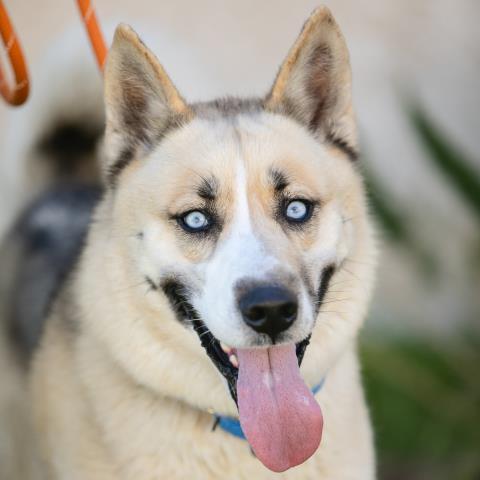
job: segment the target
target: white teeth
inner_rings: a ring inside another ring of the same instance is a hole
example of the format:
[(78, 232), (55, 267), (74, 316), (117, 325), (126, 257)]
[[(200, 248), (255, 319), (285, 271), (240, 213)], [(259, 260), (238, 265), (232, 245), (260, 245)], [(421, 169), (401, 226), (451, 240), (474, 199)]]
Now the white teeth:
[(232, 349), (232, 348), (222, 343), (220, 343), (221, 348), (228, 356), (231, 353)]
[(223, 351), (228, 357), (231, 364), (236, 368), (239, 366), (238, 359), (233, 348), (226, 345), (220, 342), (220, 346)]
[(235, 354), (233, 354), (229, 356), (229, 360), (232, 365), (236, 368), (240, 367), (239, 366), (238, 360)]

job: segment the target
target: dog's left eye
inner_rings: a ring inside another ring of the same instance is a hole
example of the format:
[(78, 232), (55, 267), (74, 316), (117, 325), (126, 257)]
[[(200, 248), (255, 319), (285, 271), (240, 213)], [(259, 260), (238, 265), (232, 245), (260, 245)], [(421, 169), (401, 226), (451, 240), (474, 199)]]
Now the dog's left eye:
[(207, 229), (210, 223), (208, 218), (206, 214), (198, 210), (194, 210), (196, 211), (191, 211), (182, 216), (181, 219), (182, 226), (188, 231), (195, 232), (202, 231)]
[(298, 222), (303, 222), (309, 219), (311, 214), (312, 206), (310, 202), (304, 200), (300, 200), (296, 199), (298, 200), (293, 200), (288, 203), (285, 209), (285, 216), (289, 221)]

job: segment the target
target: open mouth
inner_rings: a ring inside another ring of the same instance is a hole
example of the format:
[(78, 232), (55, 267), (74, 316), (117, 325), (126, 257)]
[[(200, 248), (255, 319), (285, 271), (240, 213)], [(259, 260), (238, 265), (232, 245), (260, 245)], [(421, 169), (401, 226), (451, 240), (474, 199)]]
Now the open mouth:
[[(213, 363), (226, 380), (229, 388), (230, 394), (238, 407), (237, 385), (238, 375), (238, 359), (235, 350), (228, 346), (221, 343), (210, 331), (206, 325), (200, 318), (194, 307), (188, 300), (186, 287), (181, 283), (173, 279), (169, 279), (162, 284), (162, 289), (166, 295), (180, 320), (190, 322), (199, 337), (200, 341), (208, 356)], [(305, 352), (310, 340), (310, 335), (295, 345), (295, 351), (300, 368)]]
[[(237, 388), (237, 384), (239, 369), (238, 359), (236, 350), (218, 341), (203, 322), (198, 317), (192, 321), (194, 329), (198, 335), (201, 343), (209, 357), (216, 367), (225, 378), (228, 384), (229, 390), (234, 401), (238, 406)], [(301, 365), (305, 352), (310, 340), (310, 335), (302, 341), (296, 344), (295, 351), (299, 366)]]
[(276, 472), (282, 472), (307, 460), (317, 449), (320, 443), (323, 427), (323, 419), (321, 411), (312, 393), (301, 377), (299, 368), (310, 339), (309, 337), (296, 344), (273, 345), (266, 347), (234, 349), (219, 342), (201, 319), (188, 299), (188, 292), (182, 284), (174, 280), (168, 280), (162, 284), (162, 288), (180, 320), (193, 326), (208, 356), (226, 380), (232, 397), (238, 407), (240, 424), (246, 437), (257, 457), (266, 467)]

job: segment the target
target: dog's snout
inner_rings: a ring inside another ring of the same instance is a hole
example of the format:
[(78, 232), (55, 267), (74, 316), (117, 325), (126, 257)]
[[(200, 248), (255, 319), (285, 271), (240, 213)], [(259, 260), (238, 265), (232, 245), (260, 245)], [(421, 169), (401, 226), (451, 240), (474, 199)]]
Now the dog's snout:
[(288, 329), (294, 322), (297, 316), (298, 306), (297, 297), (289, 290), (283, 287), (266, 285), (267, 286), (257, 286), (248, 290), (239, 298), (238, 305), (245, 323), (257, 332), (267, 334), (274, 342), (277, 336), (282, 332)]

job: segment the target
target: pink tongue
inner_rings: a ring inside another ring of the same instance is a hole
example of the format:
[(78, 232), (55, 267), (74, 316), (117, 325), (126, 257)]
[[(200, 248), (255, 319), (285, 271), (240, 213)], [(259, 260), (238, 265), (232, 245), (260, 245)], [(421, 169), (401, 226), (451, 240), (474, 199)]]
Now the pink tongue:
[(276, 472), (282, 472), (307, 460), (318, 448), (322, 436), (323, 420), (321, 410), (311, 392), (301, 378), (294, 345), (283, 345), (262, 349), (238, 349), (239, 371), (237, 385), (238, 403), (241, 426), (258, 459), (268, 468)]

